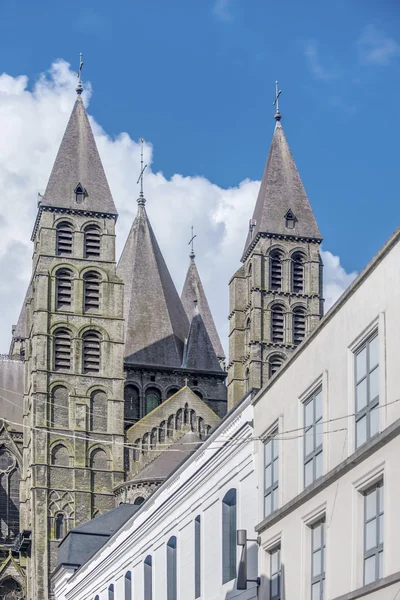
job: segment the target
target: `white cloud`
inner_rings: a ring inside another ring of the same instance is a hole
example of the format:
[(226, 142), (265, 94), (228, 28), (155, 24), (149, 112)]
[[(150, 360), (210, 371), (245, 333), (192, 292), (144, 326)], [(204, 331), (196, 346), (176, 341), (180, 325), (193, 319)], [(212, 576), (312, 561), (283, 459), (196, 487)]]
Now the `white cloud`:
[[(0, 185), (2, 191), (0, 223), (0, 263), (2, 278), (0, 289), (0, 321), (1, 351), (8, 352), (12, 323), (16, 322), (30, 275), (32, 248), (30, 237), (37, 209), (37, 193), (44, 191), (56, 153), (74, 102), (76, 78), (64, 61), (58, 61), (29, 91), (27, 77), (14, 78), (4, 74), (0, 76)], [(240, 258), (260, 182), (245, 180), (237, 188), (223, 189), (204, 178), (176, 175), (169, 179), (151, 169), (153, 149), (150, 143), (146, 143), (145, 150), (148, 166), (145, 179), (145, 192), (149, 216), (173, 278), (180, 292), (189, 260), (190, 225), (194, 224), (196, 234), (196, 259), (225, 348), (227, 348), (228, 320), (228, 280), (240, 265)], [(92, 117), (91, 122), (113, 195), (120, 215), (117, 226), (117, 249), (119, 255), (136, 212), (137, 184), (140, 160), (140, 145), (124, 132), (114, 138), (109, 137)], [(339, 258), (324, 252), (327, 307), (331, 304), (350, 282), (355, 274), (347, 274), (341, 266)], [(90, 100), (90, 86), (86, 85), (86, 101)]]
[(329, 82), (333, 79), (337, 78), (339, 74), (338, 70), (332, 66), (328, 67), (322, 64), (319, 53), (318, 48), (318, 43), (314, 40), (307, 40), (304, 45), (304, 52), (306, 59), (308, 68), (313, 76), (320, 81)]
[(370, 64), (380, 66), (384, 66), (389, 65), (393, 58), (400, 56), (400, 44), (395, 40), (387, 35), (382, 31), (378, 29), (373, 25), (369, 25), (364, 30), (357, 43), (361, 62), (365, 64)]

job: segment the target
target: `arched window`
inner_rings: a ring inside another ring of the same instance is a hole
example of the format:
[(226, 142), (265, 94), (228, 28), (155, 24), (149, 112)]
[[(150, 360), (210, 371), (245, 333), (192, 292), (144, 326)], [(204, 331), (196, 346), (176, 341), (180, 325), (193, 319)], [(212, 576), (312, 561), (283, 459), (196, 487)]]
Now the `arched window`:
[(51, 404), (50, 409), (51, 417), (50, 415), (51, 426), (56, 428), (59, 427), (65, 428), (69, 428), (69, 396), (67, 388), (63, 386), (57, 386), (52, 389), (51, 394)]
[(293, 310), (293, 343), (297, 345), (301, 343), (305, 337), (306, 329), (306, 310), (300, 307), (298, 307)]
[(295, 229), (296, 219), (292, 211), (289, 209), (286, 214), (285, 216), (285, 220), (286, 228), (289, 229)]
[(283, 253), (279, 250), (273, 250), (270, 255), (270, 286), (271, 290), (275, 290), (277, 291), (281, 290), (282, 286), (282, 263)]
[(245, 351), (247, 355), (250, 351), (250, 347), (251, 327), (251, 321), (249, 317), (246, 321), (245, 330)]
[(114, 600), (114, 586), (112, 583), (108, 588), (108, 600)]
[(292, 257), (292, 291), (295, 293), (300, 293), (304, 292), (304, 256), (301, 252), (296, 252)]
[(71, 255), (73, 248), (73, 230), (71, 225), (66, 222), (62, 222), (57, 225), (56, 232), (56, 254), (59, 256)]
[(75, 193), (76, 202), (79, 204), (81, 204), (83, 203), (86, 196), (87, 196), (87, 192), (80, 182), (79, 182), (74, 191)]
[(23, 592), (20, 584), (13, 578), (9, 577), (0, 583), (0, 598), (6, 600), (21, 600), (26, 596)]
[(277, 355), (273, 355), (269, 357), (269, 377), (272, 377), (278, 370), (282, 365), (283, 363), (283, 359), (281, 356)]
[(146, 391), (146, 398), (145, 402), (146, 410), (146, 414), (150, 413), (150, 412), (156, 408), (157, 408), (161, 401), (161, 396), (160, 391), (156, 388), (148, 388)]
[(92, 224), (87, 226), (84, 230), (84, 254), (85, 258), (99, 258), (101, 246), (100, 229), (97, 225)]
[(65, 533), (65, 518), (63, 514), (62, 513), (58, 513), (55, 518), (55, 529), (54, 531), (55, 539), (61, 539), (64, 537)]
[(136, 498), (134, 502), (134, 505), (138, 506), (142, 504), (143, 503), (145, 499), (142, 497), (140, 496)]
[(169, 398), (179, 391), (179, 389), (175, 387), (171, 388), (170, 388), (167, 393), (167, 398)]
[(249, 391), (250, 387), (250, 371), (248, 367), (245, 371), (245, 391), (246, 393)]
[(177, 600), (177, 540), (176, 536), (172, 536), (168, 541), (167, 546), (167, 600)]
[(6, 542), (12, 540), (19, 534), (19, 513), (20, 499), (19, 495), (20, 481), (20, 473), (16, 459), (12, 453), (3, 446), (0, 450), (0, 542)]
[(194, 524), (194, 541), (195, 575), (195, 598), (199, 598), (201, 595), (201, 516), (196, 516)]
[(98, 312), (100, 307), (100, 283), (101, 279), (99, 273), (91, 271), (84, 274), (83, 278), (84, 296), (84, 312)]
[(203, 394), (198, 390), (193, 390), (195, 394), (196, 395), (201, 399), (203, 399)]
[(281, 305), (274, 305), (271, 310), (271, 335), (273, 343), (284, 343), (284, 310)]
[(135, 461), (139, 461), (140, 457), (140, 439), (137, 439), (134, 444), (133, 453), (133, 460)]
[(96, 373), (100, 371), (101, 351), (100, 345), (101, 343), (101, 339), (100, 334), (96, 331), (88, 331), (84, 333), (82, 338), (83, 344), (83, 373)]
[(196, 412), (192, 409), (190, 412), (190, 423), (191, 431), (195, 432), (196, 431), (197, 431), (196, 425), (197, 426)]
[(149, 554), (144, 561), (144, 600), (153, 600), (152, 587), (152, 558)]
[(71, 336), (69, 330), (62, 328), (58, 328), (54, 333), (54, 370), (70, 370), (71, 366)]
[(157, 440), (157, 435), (158, 433), (157, 428), (153, 428), (153, 429), (150, 436), (150, 447), (151, 449), (155, 449), (156, 448)]
[(56, 273), (56, 305), (57, 309), (70, 308), (72, 303), (72, 271), (68, 269), (59, 269)]
[(70, 466), (70, 459), (68, 449), (62, 444), (58, 444), (51, 450), (51, 464), (55, 466)]
[(166, 426), (166, 421), (163, 421), (160, 423), (159, 430), (158, 440), (161, 444), (165, 442)]
[(201, 417), (199, 417), (198, 422), (198, 428), (200, 439), (204, 439), (206, 431), (205, 430), (205, 426), (204, 419)]
[(177, 412), (176, 417), (176, 424), (175, 426), (176, 430), (180, 430), (182, 428), (183, 420), (183, 409), (179, 409)]
[(140, 419), (140, 400), (139, 391), (137, 387), (133, 385), (127, 384), (124, 389), (124, 420), (125, 428), (129, 427), (135, 423)]
[(252, 280), (252, 264), (250, 263), (248, 270), (247, 284), (248, 298), (248, 303), (252, 302), (251, 301)]
[(222, 502), (222, 579), (223, 584), (236, 578), (236, 519), (236, 489), (230, 489), (225, 495)]
[(93, 450), (90, 456), (90, 468), (97, 470), (108, 470), (108, 466), (107, 455), (104, 450), (100, 448), (95, 448), (97, 449)]
[(167, 436), (169, 437), (173, 437), (174, 431), (174, 415), (170, 415), (167, 422)]
[(94, 599), (95, 600), (99, 600), (99, 596), (97, 594)]
[(124, 581), (124, 600), (132, 600), (132, 575), (130, 571), (129, 571), (125, 574)]
[(93, 391), (90, 397), (90, 419), (89, 417), (91, 431), (107, 431), (107, 397), (105, 391), (97, 390)]

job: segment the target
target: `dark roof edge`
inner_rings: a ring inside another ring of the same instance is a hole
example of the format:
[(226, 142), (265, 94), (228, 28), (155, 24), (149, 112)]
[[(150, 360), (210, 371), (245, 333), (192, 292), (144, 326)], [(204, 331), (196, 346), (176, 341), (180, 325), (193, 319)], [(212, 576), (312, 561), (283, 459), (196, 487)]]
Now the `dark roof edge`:
[(400, 240), (400, 226), (395, 231), (371, 260), (338, 299), (321, 320), (316, 329), (308, 335), (304, 341), (299, 345), (297, 350), (285, 361), (281, 367), (267, 384), (261, 388), (253, 400), (253, 404), (257, 403), (268, 389), (283, 375), (300, 353), (302, 353), (325, 326), (335, 315), (340, 309), (360, 286), (364, 281), (375, 269), (391, 250)]
[(255, 237), (251, 242), (245, 249), (242, 255), (241, 262), (245, 262), (245, 261), (260, 238), (263, 237), (277, 239), (282, 239), (286, 240), (316, 243), (321, 244), (324, 238), (320, 237), (306, 237), (302, 236), (278, 234), (267, 232), (258, 232)]
[(35, 221), (33, 229), (31, 236), (32, 243), (35, 239), (38, 228), (41, 215), (42, 211), (56, 212), (70, 214), (83, 214), (90, 217), (94, 217), (111, 218), (117, 221), (118, 217), (118, 213), (107, 213), (103, 212), (91, 211), (83, 209), (71, 209), (59, 207), (55, 207), (43, 205), (44, 206), (40, 205)]
[(164, 371), (179, 371), (183, 373), (197, 373), (200, 375), (224, 376), (226, 379), (227, 375), (227, 372), (222, 370), (218, 371), (192, 369), (180, 366), (174, 367), (168, 366), (154, 365), (135, 363), (131, 363), (124, 358), (124, 368), (143, 369), (149, 371), (159, 370)]

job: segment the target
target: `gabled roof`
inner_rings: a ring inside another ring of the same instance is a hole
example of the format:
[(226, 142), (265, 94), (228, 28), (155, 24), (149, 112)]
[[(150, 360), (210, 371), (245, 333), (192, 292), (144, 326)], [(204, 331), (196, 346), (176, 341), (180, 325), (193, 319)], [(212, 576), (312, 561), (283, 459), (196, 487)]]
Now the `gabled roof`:
[[(318, 240), (322, 240), (321, 235), (310, 204), (281, 125), (280, 121), (277, 121), (260, 188), (252, 220), (252, 229), (248, 234), (244, 250), (243, 261), (259, 233), (290, 236)], [(286, 216), (289, 210), (293, 213), (295, 220), (295, 229), (286, 228)]]
[(189, 370), (218, 371), (222, 370), (201, 314), (196, 310), (191, 323), (188, 338), (185, 345), (182, 367)]
[[(110, 190), (87, 115), (81, 96), (78, 95), (55, 161), (44, 196), (41, 202), (41, 207), (54, 207), (71, 210), (81, 210), (114, 215), (118, 214)], [(79, 184), (86, 192), (81, 196), (82, 202), (78, 204), (76, 191)]]
[(181, 300), (188, 318), (191, 322), (193, 315), (195, 301), (197, 301), (197, 307), (202, 318), (207, 331), (210, 338), (216, 354), (219, 359), (224, 359), (225, 355), (212, 315), (197, 268), (194, 258), (191, 258), (181, 295)]
[(125, 360), (130, 363), (160, 366), (181, 367), (184, 342), (189, 330), (189, 322), (155, 237), (143, 204), (139, 204), (137, 214), (129, 234), (117, 268), (117, 274), (125, 282), (124, 297), (125, 341)]

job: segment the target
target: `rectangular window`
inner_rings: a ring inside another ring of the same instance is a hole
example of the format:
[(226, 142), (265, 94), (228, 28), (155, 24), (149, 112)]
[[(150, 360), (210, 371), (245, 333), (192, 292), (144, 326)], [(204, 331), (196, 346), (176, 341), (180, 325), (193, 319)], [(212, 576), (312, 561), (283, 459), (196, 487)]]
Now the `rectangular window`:
[(366, 585), (379, 579), (383, 576), (383, 560), (384, 538), (384, 492), (383, 481), (381, 481), (364, 492), (364, 584)]
[(281, 550), (280, 546), (279, 546), (270, 551), (270, 600), (281, 600), (281, 559), (280, 554)]
[(269, 439), (264, 444), (264, 517), (266, 517), (274, 511), (278, 506), (279, 457), (278, 440), (274, 438), (278, 433), (276, 429), (271, 435)]
[(379, 432), (379, 342), (378, 333), (374, 332), (355, 352), (355, 390), (356, 434), (356, 447), (358, 448), (376, 434)]
[(311, 548), (311, 600), (324, 600), (325, 561), (325, 520), (321, 520), (311, 526), (312, 541)]
[(320, 388), (308, 398), (304, 404), (304, 486), (306, 487), (321, 476), (323, 472), (323, 466), (322, 462), (323, 456), (323, 442), (322, 403), (322, 388)]
[(201, 517), (197, 516), (195, 520), (195, 582), (195, 598), (199, 598), (201, 595)]

